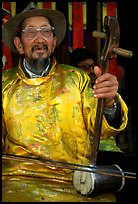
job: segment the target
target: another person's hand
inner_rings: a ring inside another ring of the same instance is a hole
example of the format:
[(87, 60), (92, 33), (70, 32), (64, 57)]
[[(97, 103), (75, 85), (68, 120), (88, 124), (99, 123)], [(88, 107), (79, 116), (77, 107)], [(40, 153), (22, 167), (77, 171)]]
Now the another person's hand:
[(97, 66), (94, 67), (94, 72), (97, 78), (95, 82), (95, 85), (93, 87), (93, 93), (95, 97), (100, 98), (105, 98), (105, 106), (109, 108), (112, 108), (115, 101), (114, 100), (115, 96), (116, 97), (118, 89), (119, 84), (117, 80), (117, 77), (109, 73), (104, 73), (103, 75), (101, 69)]

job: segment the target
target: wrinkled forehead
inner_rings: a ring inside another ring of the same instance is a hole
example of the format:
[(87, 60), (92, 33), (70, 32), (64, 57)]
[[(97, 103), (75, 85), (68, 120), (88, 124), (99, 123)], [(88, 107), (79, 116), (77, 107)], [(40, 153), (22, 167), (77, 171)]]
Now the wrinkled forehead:
[(51, 24), (48, 18), (44, 16), (34, 16), (36, 17), (31, 17), (24, 20), (21, 25), (23, 26), (21, 27), (32, 26), (36, 26), (40, 24), (45, 25), (51, 25)]

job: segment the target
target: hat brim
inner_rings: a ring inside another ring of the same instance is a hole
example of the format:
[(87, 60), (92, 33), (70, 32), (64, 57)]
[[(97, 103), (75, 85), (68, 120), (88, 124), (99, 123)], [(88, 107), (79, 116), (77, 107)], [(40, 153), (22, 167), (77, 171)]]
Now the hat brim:
[(14, 38), (16, 35), (17, 29), (20, 23), (24, 20), (31, 17), (38, 16), (44, 16), (48, 18), (52, 24), (52, 25), (55, 29), (55, 34), (57, 37), (57, 44), (56, 46), (60, 44), (63, 40), (65, 36), (66, 32), (66, 20), (64, 15), (60, 12), (56, 10), (48, 9), (33, 9), (28, 11), (20, 13), (14, 16), (4, 24), (2, 31), (2, 38), (10, 50), (16, 53), (17, 53), (16, 46), (15, 48), (14, 42)]

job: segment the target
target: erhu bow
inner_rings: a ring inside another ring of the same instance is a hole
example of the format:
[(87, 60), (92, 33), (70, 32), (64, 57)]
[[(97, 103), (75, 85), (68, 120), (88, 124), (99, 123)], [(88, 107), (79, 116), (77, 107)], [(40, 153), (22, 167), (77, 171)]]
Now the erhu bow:
[[(95, 125), (93, 141), (90, 162), (90, 166), (96, 169), (100, 170), (100, 169), (105, 172), (111, 172), (116, 171), (116, 174), (121, 176), (116, 177), (98, 174), (85, 172), (75, 171), (74, 173), (73, 180), (75, 189), (83, 195), (93, 195), (100, 192), (114, 192), (119, 191), (124, 187), (125, 183), (125, 175), (121, 168), (117, 165), (113, 165), (97, 166), (97, 158), (100, 140), (101, 129), (103, 114), (104, 107), (104, 103), (105, 99), (103, 98), (99, 98), (98, 101), (96, 114)], [(118, 48), (119, 45), (120, 31), (119, 25), (117, 19), (114, 17), (109, 16), (105, 16), (104, 21), (104, 27), (105, 33), (94, 31), (93, 34), (94, 37), (100, 37), (105, 39), (105, 43), (100, 60), (100, 64), (99, 65), (102, 71), (102, 74), (108, 72), (108, 67), (110, 59), (114, 57), (117, 53), (118, 54), (125, 57), (132, 57), (132, 52), (124, 49)]]
[[(106, 170), (101, 168), (99, 169), (94, 166), (90, 166), (79, 164), (72, 163), (59, 161), (48, 159), (40, 157), (32, 157), (20, 155), (8, 154), (3, 154), (2, 157), (2, 162), (6, 162), (8, 160), (12, 161), (25, 162), (32, 164), (44, 165), (57, 168), (73, 170), (74, 171), (76, 170), (85, 172), (89, 172), (103, 175), (119, 177), (122, 176), (118, 174), (119, 173), (115, 170), (109, 171), (110, 170), (106, 171)], [(130, 172), (126, 172), (125, 170), (124, 175), (124, 177), (127, 178), (132, 179), (136, 179), (136, 173)]]

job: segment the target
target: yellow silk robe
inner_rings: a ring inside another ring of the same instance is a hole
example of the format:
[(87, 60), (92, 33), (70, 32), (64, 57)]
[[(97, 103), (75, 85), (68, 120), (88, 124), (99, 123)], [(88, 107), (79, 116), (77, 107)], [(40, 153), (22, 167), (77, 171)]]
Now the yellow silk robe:
[[(44, 159), (48, 159), (65, 162), (89, 165), (89, 160), (91, 152), (91, 143), (93, 135), (97, 101), (94, 97), (91, 90), (89, 77), (83, 72), (70, 66), (62, 64), (57, 64), (56, 60), (53, 56), (52, 68), (47, 76), (40, 78), (27, 78), (22, 70), (20, 62), (19, 66), (3, 72), (2, 105), (2, 143), (3, 153), (36, 158), (40, 157)], [(91, 197), (81, 195), (74, 190), (72, 179), (73, 170), (59, 168), (44, 164), (40, 164), (35, 161), (31, 162), (27, 160), (21, 160), (3, 159), (2, 169), (3, 187), (2, 197), (4, 202), (14, 201), (13, 202), (19, 201), (23, 202), (27, 201), (40, 202), (60, 201), (61, 202), (85, 202), (115, 201), (115, 196), (111, 193), (98, 195)], [(101, 150), (119, 151), (115, 143), (114, 136), (125, 128), (127, 124), (127, 114), (128, 110), (125, 103), (118, 93), (118, 99), (121, 103), (122, 123), (117, 130), (109, 125), (104, 116), (102, 125), (100, 147)]]

